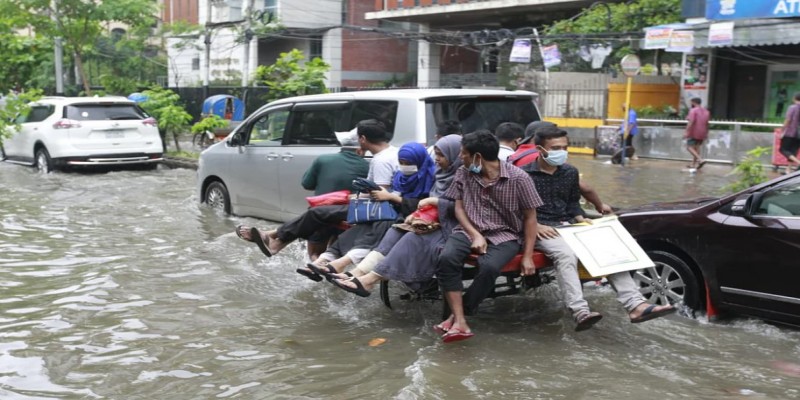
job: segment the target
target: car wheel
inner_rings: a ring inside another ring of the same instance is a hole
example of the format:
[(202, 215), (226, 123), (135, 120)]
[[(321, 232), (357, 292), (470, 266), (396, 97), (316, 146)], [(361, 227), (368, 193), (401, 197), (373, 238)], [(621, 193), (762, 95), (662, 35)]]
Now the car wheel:
[(48, 173), (52, 171), (52, 161), (46, 148), (42, 147), (37, 150), (35, 154), (35, 165), (38, 171), (42, 173)]
[(682, 303), (692, 309), (698, 309), (702, 306), (700, 284), (699, 279), (683, 259), (669, 252), (660, 250), (651, 250), (646, 252), (654, 263), (656, 267), (638, 270), (633, 273), (633, 278), (639, 287), (642, 294), (648, 302), (661, 305)]
[(205, 192), (204, 201), (207, 205), (213, 209), (220, 210), (227, 214), (230, 214), (231, 210), (229, 194), (224, 184), (218, 181), (215, 181), (208, 185)]

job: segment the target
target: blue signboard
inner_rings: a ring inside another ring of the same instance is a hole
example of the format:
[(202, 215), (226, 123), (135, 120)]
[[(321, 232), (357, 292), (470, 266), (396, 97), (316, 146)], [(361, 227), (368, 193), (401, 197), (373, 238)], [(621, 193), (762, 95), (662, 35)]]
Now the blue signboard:
[(800, 17), (800, 0), (707, 0), (706, 5), (706, 18), (710, 20), (726, 20), (743, 19)]

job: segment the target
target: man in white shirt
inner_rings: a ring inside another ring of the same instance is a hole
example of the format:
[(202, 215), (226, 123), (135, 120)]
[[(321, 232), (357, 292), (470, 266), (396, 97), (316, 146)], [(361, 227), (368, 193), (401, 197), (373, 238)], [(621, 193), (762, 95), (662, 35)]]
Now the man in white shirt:
[(495, 130), (495, 136), (498, 140), (500, 147), (498, 155), (498, 159), (503, 162), (507, 161), (508, 157), (515, 153), (520, 141), (524, 138), (525, 129), (519, 124), (511, 122), (507, 122), (499, 124)]

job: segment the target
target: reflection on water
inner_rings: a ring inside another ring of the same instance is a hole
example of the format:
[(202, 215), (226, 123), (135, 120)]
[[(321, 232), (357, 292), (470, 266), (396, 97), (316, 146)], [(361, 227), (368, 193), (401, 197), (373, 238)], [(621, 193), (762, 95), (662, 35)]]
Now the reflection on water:
[[(604, 398), (637, 399), (658, 396), (672, 398), (798, 398), (800, 377), (787, 372), (800, 361), (800, 333), (744, 318), (717, 325), (675, 316), (639, 325), (630, 324), (608, 288), (587, 286), (587, 299), (606, 316), (595, 329), (578, 334), (558, 301), (554, 284), (525, 295), (487, 301), (472, 324), (477, 337), (461, 344), (442, 345), (431, 329), (440, 313), (441, 304), (413, 303), (387, 310), (375, 295), (363, 300), (324, 283), (314, 283), (292, 272), (302, 261), (303, 248), (297, 244), (272, 259), (265, 259), (256, 247), (237, 239), (232, 227), (240, 223), (271, 225), (251, 218), (224, 217), (196, 205), (193, 170), (128, 171), (103, 174), (56, 173), (41, 177), (29, 169), (0, 163), (0, 360), (0, 398), (438, 398)], [(588, 158), (572, 157), (584, 176), (610, 205), (622, 207), (663, 200), (711, 195), (730, 180), (728, 167), (709, 165), (693, 176), (683, 171), (680, 163), (638, 161), (625, 169)], [(369, 346), (374, 338), (386, 339), (382, 345)]]

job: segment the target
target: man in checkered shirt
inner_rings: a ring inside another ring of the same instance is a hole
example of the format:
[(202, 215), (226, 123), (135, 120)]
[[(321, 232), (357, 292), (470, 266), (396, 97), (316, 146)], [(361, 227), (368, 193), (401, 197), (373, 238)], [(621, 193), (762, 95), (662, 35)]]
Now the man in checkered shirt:
[[(492, 133), (486, 130), (480, 130), (463, 136), (460, 156), (464, 164), (457, 172), (451, 186), (442, 197), (456, 200), (455, 212), (459, 225), (450, 235), (440, 256), (436, 271), (439, 282), (452, 313), (449, 318), (433, 328), (443, 335), (444, 343), (467, 339), (473, 336), (464, 315), (474, 313), (481, 302), (492, 290), (503, 266), (509, 262), (520, 250), (520, 238), (524, 238), (522, 263), (523, 275), (534, 275), (535, 271), (532, 259), (537, 232), (536, 208), (542, 203), (532, 181), (525, 172), (514, 166), (498, 160), (499, 143)], [(465, 258), (471, 253), (478, 254), (478, 272), (463, 298), (462, 270)]]

